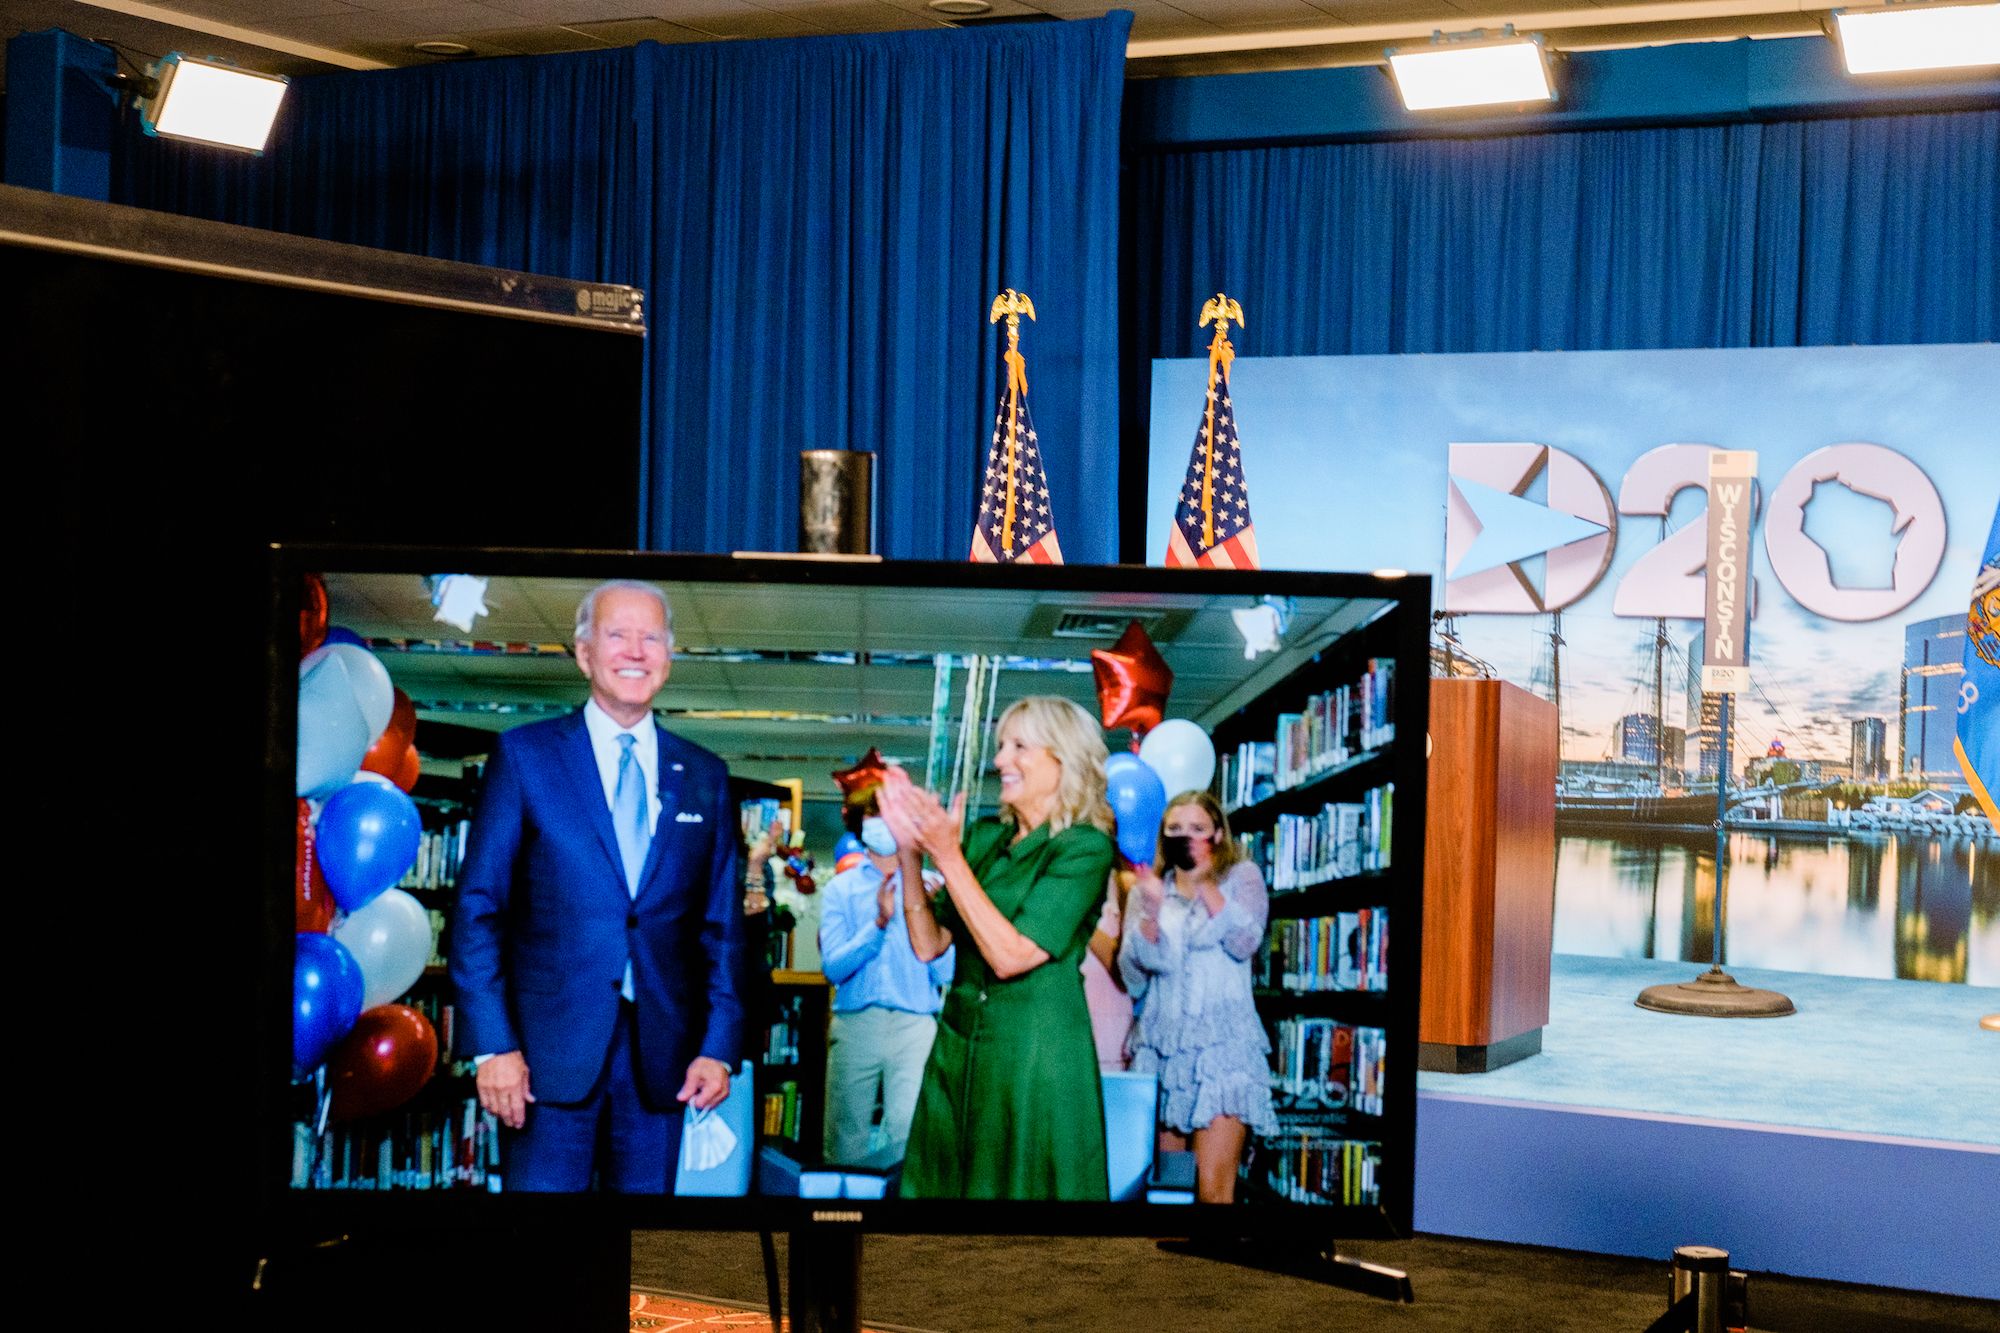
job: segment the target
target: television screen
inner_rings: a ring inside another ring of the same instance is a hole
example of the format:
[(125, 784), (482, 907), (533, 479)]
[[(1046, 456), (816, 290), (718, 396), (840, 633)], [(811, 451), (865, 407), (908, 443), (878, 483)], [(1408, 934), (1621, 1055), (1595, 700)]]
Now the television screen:
[(474, 1211), (616, 1205), (637, 1225), (765, 1225), (803, 1210), (884, 1230), (1405, 1233), (1410, 1229), (1429, 587), (1425, 579), (1236, 571), (296, 547), (273, 558), (269, 794), (274, 1000), (271, 1180), (291, 1208), (388, 1207), (391, 1196), (450, 1196)]

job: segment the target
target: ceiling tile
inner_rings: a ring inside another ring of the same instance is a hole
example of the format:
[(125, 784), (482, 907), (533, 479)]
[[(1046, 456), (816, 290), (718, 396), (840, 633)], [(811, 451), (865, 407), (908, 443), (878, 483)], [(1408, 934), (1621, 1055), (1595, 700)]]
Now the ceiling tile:
[(945, 25), (924, 13), (916, 13), (879, 0), (764, 0), (768, 7), (777, 12), (803, 20), (821, 31), (831, 33), (860, 33), (937, 28)]
[(271, 21), (345, 13), (358, 7), (344, 0), (172, 0), (166, 7), (181, 13), (224, 21), (253, 30), (269, 32)]
[(1306, 28), (1323, 25), (1326, 16), (1306, 0), (1172, 0), (1172, 7), (1228, 30), (1249, 25), (1281, 24), (1294, 27)]
[(612, 46), (627, 46), (643, 41), (655, 41), (667, 44), (683, 44), (713, 40), (713, 35), (654, 18), (629, 18), (623, 19), (568, 25)]
[[(587, 50), (605, 49), (613, 44), (577, 29), (557, 26), (519, 27), (481, 30), (475, 34), (480, 40), (513, 54), (549, 54)], [(566, 628), (562, 637), (568, 637)]]
[(645, 0), (483, 0), (493, 8), (536, 24), (558, 26), (648, 15), (653, 6)]

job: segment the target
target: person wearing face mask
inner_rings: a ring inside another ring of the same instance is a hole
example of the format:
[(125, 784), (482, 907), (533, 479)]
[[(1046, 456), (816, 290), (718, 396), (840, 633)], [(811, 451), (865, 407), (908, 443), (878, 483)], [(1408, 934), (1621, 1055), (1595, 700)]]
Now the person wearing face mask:
[[(949, 981), (955, 957), (950, 949), (928, 963), (916, 957), (903, 921), (903, 896), (896, 840), (879, 814), (865, 818), (858, 833), (865, 850), (862, 862), (835, 876), (826, 886), (818, 939), (823, 972), (835, 986), (827, 1066), (827, 1102), (823, 1149), (829, 1163), (852, 1164), (871, 1157), (902, 1158), (925, 1064), (935, 1035), (943, 988)], [(881, 1105), (880, 1140), (876, 1138), (875, 1109)]]
[[(961, 833), (963, 797), (949, 810), (892, 767), (880, 792), (881, 809), (900, 843), (908, 934), (918, 958), (935, 958), (956, 943), (956, 964), (917, 1102), (900, 1189), (901, 1197), (1033, 1200), (1106, 1200), (1109, 1196), (1102, 1090), (1080, 968), (1116, 854), (1105, 792), (1105, 744), (1095, 718), (1067, 699), (1042, 696), (1020, 700), (1001, 713), (995, 766), (1000, 776), (1002, 817), (979, 820)], [(935, 901), (912, 887), (920, 852), (933, 857), (947, 890)]]
[(1248, 1133), (1271, 1134), (1278, 1131), (1269, 1090), (1269, 1043), (1254, 1007), (1250, 963), (1263, 937), (1269, 904), (1262, 875), (1231, 838), (1222, 810), (1206, 792), (1188, 791), (1172, 798), (1163, 821), (1156, 862), (1139, 871), (1120, 948), (1120, 971), (1139, 1011), (1132, 1042), (1132, 1069), (1160, 1075), (1161, 1151), (1186, 1151), (1192, 1138), (1200, 1203), (1233, 1203), (1238, 1170)]

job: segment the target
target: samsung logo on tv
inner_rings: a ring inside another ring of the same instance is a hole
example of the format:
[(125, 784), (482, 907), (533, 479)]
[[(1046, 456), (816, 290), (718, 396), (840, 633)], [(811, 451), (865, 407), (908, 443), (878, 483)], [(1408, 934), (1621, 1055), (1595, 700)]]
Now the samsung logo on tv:
[(842, 1223), (859, 1223), (863, 1221), (863, 1214), (857, 1210), (815, 1210), (811, 1215), (811, 1220), (815, 1222)]

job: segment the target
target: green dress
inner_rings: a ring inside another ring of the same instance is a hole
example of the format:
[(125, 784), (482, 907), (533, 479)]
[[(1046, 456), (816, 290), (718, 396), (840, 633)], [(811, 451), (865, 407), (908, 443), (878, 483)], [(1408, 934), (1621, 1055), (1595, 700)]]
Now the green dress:
[(1049, 961), (1009, 980), (995, 977), (945, 893), (935, 909), (956, 942), (956, 964), (915, 1108), (900, 1190), (901, 1197), (1033, 1200), (1107, 1200), (1108, 1188), (1100, 1075), (1079, 969), (1100, 911), (1116, 849), (1108, 835), (1089, 825), (1074, 826), (1053, 837), (1041, 826), (1010, 847), (1013, 826), (988, 818), (970, 828), (963, 847), (972, 872), (1002, 915), (1050, 956)]

